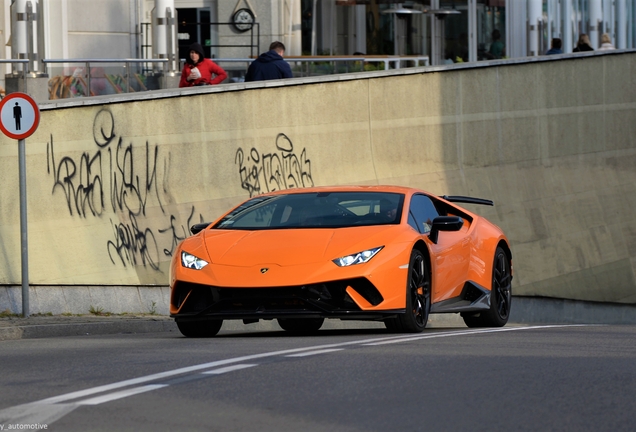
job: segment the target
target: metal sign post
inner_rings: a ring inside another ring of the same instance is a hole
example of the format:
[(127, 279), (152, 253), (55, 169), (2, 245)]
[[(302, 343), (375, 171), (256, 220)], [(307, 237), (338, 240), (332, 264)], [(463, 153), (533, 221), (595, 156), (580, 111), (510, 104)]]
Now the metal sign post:
[(29, 95), (22, 93), (13, 93), (6, 96), (0, 103), (0, 129), (8, 137), (18, 140), (19, 172), (20, 212), (22, 285), (22, 316), (29, 317), (29, 288), (28, 255), (27, 210), (26, 187), (26, 162), (25, 139), (33, 134), (39, 125), (40, 115), (38, 105)]
[(19, 182), (20, 204), (20, 220), (21, 242), (21, 265), (22, 287), (22, 313), (24, 317), (29, 317), (29, 286), (28, 257), (28, 243), (27, 220), (26, 180), (26, 163), (25, 140), (21, 138), (18, 142), (19, 166)]

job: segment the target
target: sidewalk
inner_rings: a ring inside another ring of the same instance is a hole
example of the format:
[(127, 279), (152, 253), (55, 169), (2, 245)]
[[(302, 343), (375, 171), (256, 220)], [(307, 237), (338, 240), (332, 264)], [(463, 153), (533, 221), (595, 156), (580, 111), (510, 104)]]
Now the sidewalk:
[(63, 315), (34, 315), (27, 318), (16, 316), (4, 317), (0, 318), (0, 341), (9, 340), (43, 338), (70, 336), (127, 333), (179, 332), (173, 319), (167, 316), (159, 315), (139, 315), (123, 314), (121, 315), (106, 315), (102, 316), (92, 315), (67, 316)]

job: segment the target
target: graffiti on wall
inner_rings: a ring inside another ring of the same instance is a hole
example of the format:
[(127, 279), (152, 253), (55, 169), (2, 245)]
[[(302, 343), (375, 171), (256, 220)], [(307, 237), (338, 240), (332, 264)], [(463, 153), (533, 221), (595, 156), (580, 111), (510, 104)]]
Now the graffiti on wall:
[[(47, 173), (53, 177), (52, 195), (57, 196), (65, 201), (70, 215), (82, 218), (101, 218), (113, 213), (123, 215), (117, 223), (110, 219), (114, 237), (105, 245), (112, 264), (117, 264), (149, 267), (158, 271), (161, 256), (171, 256), (179, 242), (188, 236), (188, 227), (195, 223), (196, 207), (192, 206), (187, 220), (182, 221), (180, 215), (168, 212), (163, 199), (167, 191), (167, 158), (160, 159), (159, 147), (146, 141), (143, 151), (117, 134), (115, 118), (108, 109), (102, 109), (96, 114), (93, 124), (93, 140), (96, 148), (91, 152), (86, 151), (74, 158), (69, 156), (58, 157), (55, 152), (54, 137), (47, 144)], [(150, 202), (159, 208), (165, 222), (163, 226), (151, 227), (147, 222), (147, 208)], [(158, 168), (163, 164), (163, 179), (158, 177)], [(198, 222), (203, 222), (205, 218), (199, 213)]]
[(276, 138), (276, 151), (271, 153), (259, 152), (255, 147), (246, 152), (242, 148), (238, 148), (235, 157), (235, 164), (238, 165), (241, 187), (249, 193), (251, 197), (264, 193), (292, 188), (309, 187), (314, 185), (311, 172), (311, 162), (307, 155), (306, 148), (303, 148), (299, 155), (295, 152), (292, 141), (283, 133), (279, 133)]
[[(159, 263), (172, 256), (178, 244), (189, 235), (189, 227), (196, 223), (204, 223), (205, 219), (192, 204), (186, 216), (168, 210), (168, 160), (171, 155), (162, 155), (158, 145), (152, 145), (147, 139), (144, 145), (140, 145), (118, 134), (115, 118), (109, 109), (103, 108), (95, 116), (93, 122), (93, 150), (71, 155), (60, 155), (56, 152), (54, 135), (47, 144), (47, 173), (52, 179), (52, 196), (64, 201), (70, 217), (78, 217), (82, 219), (99, 218), (109, 218), (113, 234), (104, 247), (113, 265), (148, 267), (161, 272)], [(304, 147), (300, 152), (295, 151), (292, 141), (283, 133), (279, 133), (276, 138), (274, 152), (259, 152), (255, 147), (246, 152), (240, 147), (235, 154), (235, 163), (238, 167), (242, 188), (252, 196), (276, 190), (313, 186), (311, 162)]]
[(115, 122), (112, 113), (107, 110), (100, 110), (95, 117), (93, 127), (93, 140), (97, 148), (93, 153), (83, 152), (78, 161), (68, 156), (64, 156), (58, 162), (56, 159), (53, 135), (47, 146), (47, 172), (53, 175), (53, 194), (60, 190), (64, 195), (70, 214), (76, 214), (82, 217), (99, 216), (108, 208), (114, 212), (125, 211), (136, 215), (145, 215), (146, 205), (150, 196), (155, 197), (163, 211), (157, 176), (158, 145), (151, 149), (149, 144), (146, 140), (144, 158), (145, 172), (137, 173), (135, 159), (140, 157), (133, 153), (133, 143), (124, 144), (124, 138), (115, 135)]

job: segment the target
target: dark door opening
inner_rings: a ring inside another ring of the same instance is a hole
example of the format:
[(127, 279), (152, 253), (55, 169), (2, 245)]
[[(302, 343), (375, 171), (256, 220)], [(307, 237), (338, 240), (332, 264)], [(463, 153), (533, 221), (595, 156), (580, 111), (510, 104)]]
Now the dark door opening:
[(179, 46), (178, 51), (179, 59), (186, 59), (189, 55), (189, 46), (193, 43), (198, 42), (203, 47), (204, 53), (206, 58), (211, 58), (211, 45), (210, 8), (177, 8), (178, 26), (178, 42)]

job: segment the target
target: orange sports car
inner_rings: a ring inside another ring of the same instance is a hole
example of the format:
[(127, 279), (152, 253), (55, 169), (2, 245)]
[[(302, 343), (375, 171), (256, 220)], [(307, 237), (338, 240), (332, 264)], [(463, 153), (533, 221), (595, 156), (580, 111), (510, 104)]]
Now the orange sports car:
[(430, 313), (460, 313), (468, 327), (503, 326), (508, 322), (511, 304), (512, 259), (509, 244), (502, 230), (485, 219), (457, 205), (461, 203), (493, 205), (492, 201), (460, 196), (438, 196), (416, 189), (393, 186), (338, 186), (287, 190), (257, 196), (247, 200), (212, 223), (198, 224), (191, 228), (193, 235), (182, 242), (173, 257), (170, 269), (170, 312), (182, 334), (189, 337), (204, 337), (217, 335), (223, 320), (241, 319), (245, 323), (276, 319), (284, 330), (297, 333), (316, 332), (326, 319), (383, 321), (389, 330), (397, 332), (421, 332), (425, 327)]

